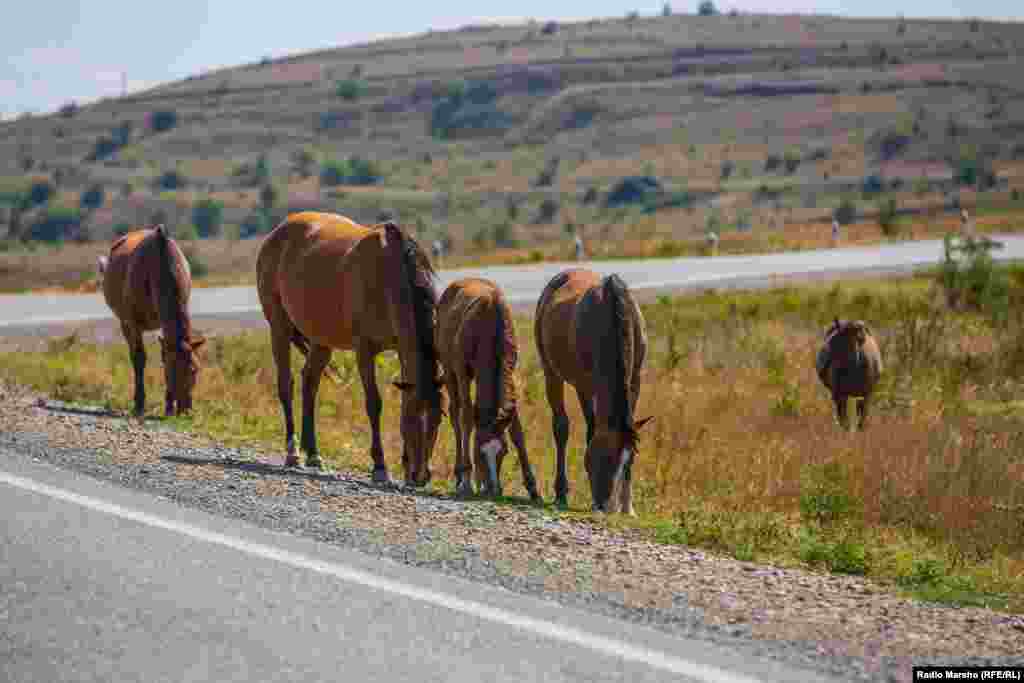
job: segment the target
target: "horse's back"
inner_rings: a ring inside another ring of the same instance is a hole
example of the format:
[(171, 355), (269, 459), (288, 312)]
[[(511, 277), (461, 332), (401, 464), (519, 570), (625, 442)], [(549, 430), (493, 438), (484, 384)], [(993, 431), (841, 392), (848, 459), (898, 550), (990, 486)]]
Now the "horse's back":
[(355, 318), (365, 311), (376, 311), (379, 317), (385, 311), (379, 283), (383, 273), (379, 272), (381, 247), (379, 240), (365, 241), (366, 236), (380, 234), (379, 230), (359, 224), (346, 217), (330, 213), (304, 212), (290, 215), (269, 234), (261, 247), (257, 262), (259, 293), (266, 316), (271, 317), (270, 306), (279, 301), (291, 322), (314, 343), (338, 349), (349, 349), (356, 334), (370, 335), (385, 325), (374, 325), (372, 320), (361, 320), (357, 331)]
[(497, 284), (490, 280), (476, 277), (466, 277), (451, 283), (442, 294), (437, 304), (437, 321), (435, 329), (435, 344), (444, 363), (450, 367), (459, 362), (472, 362), (477, 339), (492, 334), (497, 324), (497, 316), (504, 314), (503, 307), (507, 306)]
[(588, 340), (578, 334), (577, 325), (583, 301), (587, 294), (601, 285), (601, 275), (586, 269), (571, 269), (558, 274), (548, 284), (539, 299), (535, 321), (535, 334), (542, 365), (561, 379), (576, 384), (583, 380), (587, 372)]
[[(147, 330), (155, 329), (159, 324), (158, 302), (152, 298), (157, 294), (161, 263), (153, 229), (141, 229), (124, 234), (112, 244), (103, 273), (103, 294), (108, 305), (122, 321), (129, 322)], [(190, 295), (191, 279), (187, 261), (174, 244), (170, 241), (171, 255), (174, 260), (175, 274), (179, 291), (186, 303)]]

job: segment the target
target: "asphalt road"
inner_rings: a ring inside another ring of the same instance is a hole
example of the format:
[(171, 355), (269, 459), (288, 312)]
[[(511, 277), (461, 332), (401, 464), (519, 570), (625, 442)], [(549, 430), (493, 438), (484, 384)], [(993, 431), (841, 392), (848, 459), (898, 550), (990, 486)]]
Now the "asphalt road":
[(319, 543), (187, 509), (159, 499), (82, 476), (0, 449), (0, 680), (48, 683), (63, 681), (416, 681), (717, 681), (724, 683), (827, 680), (821, 676), (650, 629)]
[[(617, 272), (633, 290), (675, 291), (711, 287), (737, 286), (764, 287), (781, 277), (823, 275), (857, 275), (881, 271), (899, 273), (938, 263), (942, 256), (942, 241), (930, 240), (886, 245), (758, 255), (691, 258), (551, 263), (526, 266), (507, 266), (439, 271), (439, 290), (463, 276), (472, 275), (490, 278), (501, 286), (512, 305), (532, 305), (549, 279), (567, 267), (585, 266), (603, 274)], [(46, 325), (111, 319), (112, 315), (100, 294), (30, 294), (26, 295), (0, 295), (0, 335), (23, 333)], [(255, 287), (194, 288), (190, 308), (194, 319), (229, 317), (239, 319), (262, 319)], [(994, 235), (1006, 247), (995, 254), (998, 259), (1024, 259), (1024, 236)]]

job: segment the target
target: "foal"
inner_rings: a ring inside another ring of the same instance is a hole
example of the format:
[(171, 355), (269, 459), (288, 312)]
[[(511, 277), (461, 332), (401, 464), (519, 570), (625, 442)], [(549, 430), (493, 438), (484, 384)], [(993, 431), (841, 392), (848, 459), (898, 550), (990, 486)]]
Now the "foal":
[[(435, 342), (449, 392), (451, 417), (456, 439), (456, 493), (461, 496), (473, 492), (468, 470), (474, 469), (479, 490), (496, 496), (501, 494), (500, 475), (503, 460), (508, 450), (505, 433), (508, 429), (517, 451), (525, 487), (534, 503), (542, 500), (537, 491), (535, 478), (526, 452), (524, 436), (517, 409), (514, 373), (518, 351), (510, 310), (499, 288), (491, 281), (478, 278), (465, 278), (452, 283), (443, 293), (438, 303)], [(469, 459), (469, 441), (475, 426), (473, 467)], [(470, 388), (475, 378), (476, 384), (475, 407), (470, 399)]]

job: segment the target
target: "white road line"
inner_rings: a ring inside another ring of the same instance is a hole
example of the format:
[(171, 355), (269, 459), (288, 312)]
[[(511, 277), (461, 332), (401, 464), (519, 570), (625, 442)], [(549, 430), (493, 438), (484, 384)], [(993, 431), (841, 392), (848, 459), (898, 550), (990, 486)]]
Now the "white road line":
[(383, 578), (365, 572), (264, 545), (210, 531), (188, 524), (174, 521), (54, 487), (0, 471), (0, 483), (82, 506), (86, 508), (225, 547), (251, 555), (331, 576), (350, 582), (524, 630), (548, 638), (584, 647), (604, 655), (610, 655), (702, 681), (721, 683), (763, 683), (755, 679), (623, 642), (445, 594)]

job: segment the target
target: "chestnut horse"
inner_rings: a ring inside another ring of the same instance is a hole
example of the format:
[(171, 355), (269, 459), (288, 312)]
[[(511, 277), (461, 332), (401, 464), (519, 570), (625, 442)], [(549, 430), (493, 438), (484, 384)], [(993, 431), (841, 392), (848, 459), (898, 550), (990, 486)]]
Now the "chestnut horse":
[(871, 398), (883, 371), (881, 352), (869, 326), (862, 320), (851, 321), (835, 318), (825, 333), (825, 339), (817, 354), (816, 368), (820, 381), (830, 391), (836, 410), (838, 421), (843, 429), (849, 429), (848, 402), (850, 398), (858, 399), (856, 403), (858, 422), (855, 428), (864, 429), (867, 423)]
[(615, 274), (603, 278), (587, 269), (570, 269), (555, 276), (545, 287), (538, 302), (535, 319), (535, 338), (546, 383), (547, 398), (552, 410), (552, 428), (557, 450), (557, 466), (555, 486), (556, 505), (567, 506), (566, 444), (570, 427), (564, 404), (564, 383), (574, 386), (587, 426), (585, 465), (590, 482), (594, 510), (635, 514), (632, 503), (632, 467), (637, 449), (639, 429), (652, 418), (634, 420), (634, 412), (641, 385), (640, 375), (647, 349), (645, 323), (639, 307), (623, 281)]
[(153, 229), (143, 229), (128, 233), (114, 242), (108, 255), (98, 258), (105, 301), (118, 318), (131, 353), (135, 381), (134, 412), (139, 417), (145, 412), (144, 376), (146, 361), (143, 332), (159, 329), (163, 332), (160, 340), (166, 383), (165, 414), (186, 413), (192, 408), (192, 396), (200, 366), (197, 352), (206, 340), (193, 333), (188, 308), (191, 286), (190, 266), (180, 249), (162, 224)]
[[(500, 496), (500, 474), (503, 460), (509, 449), (504, 434), (508, 430), (517, 451), (525, 487), (534, 503), (541, 501), (526, 450), (524, 434), (518, 413), (514, 372), (519, 352), (510, 310), (497, 284), (480, 278), (464, 278), (452, 283), (443, 293), (438, 303), (435, 340), (451, 405), (450, 414), (456, 441), (456, 496), (473, 493), (468, 471), (474, 468), (479, 491)], [(470, 460), (470, 435), (475, 429), (473, 466)], [(475, 407), (471, 399), (470, 389), (475, 379), (476, 384)]]
[(382, 402), (376, 378), (376, 355), (385, 350), (397, 350), (404, 380), (394, 384), (403, 391), (401, 429), (407, 483), (421, 485), (429, 481), (429, 459), (435, 444), (442, 413), (442, 395), (434, 342), (434, 314), (436, 303), (433, 266), (417, 242), (393, 222), (366, 227), (335, 213), (303, 212), (290, 215), (266, 237), (257, 257), (258, 292), (263, 312), (271, 328), (272, 351), (278, 374), (278, 394), (285, 422), (287, 466), (299, 465), (292, 408), (291, 344), (307, 355), (302, 374), (302, 445), (308, 467), (321, 467), (315, 430), (315, 404), (321, 377), (333, 350), (355, 350), (365, 396), (365, 407), (372, 431), (373, 481), (380, 483), (390, 482), (384, 458), (380, 429)]

